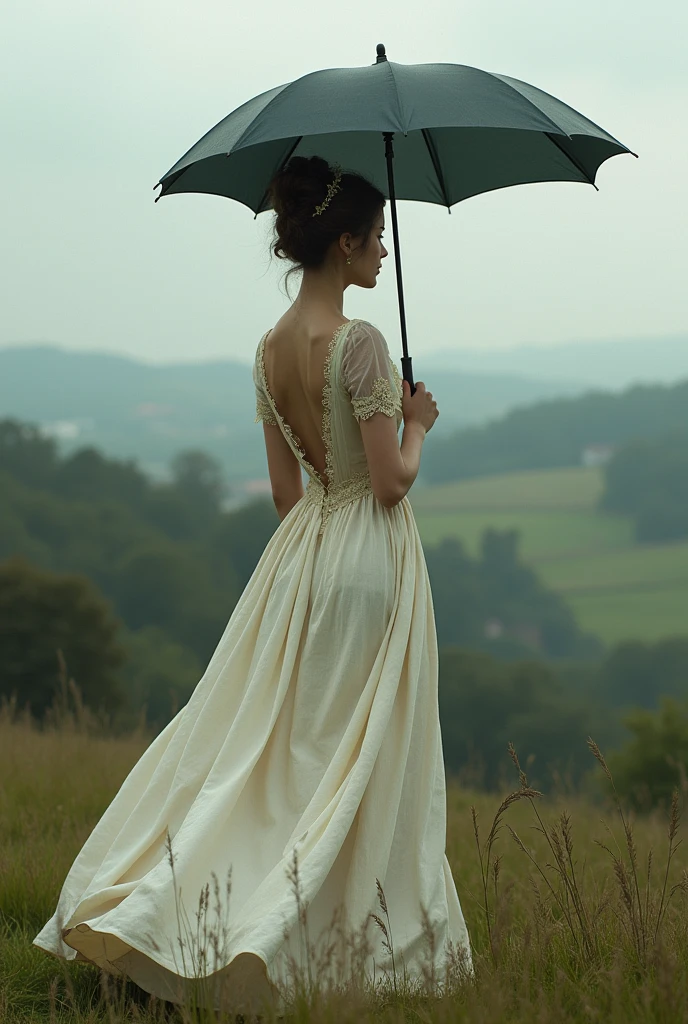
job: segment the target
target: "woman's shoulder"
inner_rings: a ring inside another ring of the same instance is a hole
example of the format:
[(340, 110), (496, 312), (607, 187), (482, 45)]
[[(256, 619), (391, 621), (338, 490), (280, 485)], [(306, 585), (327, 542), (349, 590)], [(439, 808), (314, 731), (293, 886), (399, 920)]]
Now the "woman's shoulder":
[(349, 347), (365, 347), (369, 346), (378, 347), (382, 346), (387, 347), (386, 339), (378, 326), (367, 320), (359, 318), (354, 318), (348, 322), (352, 325), (347, 329), (347, 340), (349, 343)]
[(369, 321), (357, 318), (349, 330), (342, 349), (341, 368), (342, 375), (345, 382), (355, 381), (371, 374), (392, 378), (394, 371), (392, 357), (384, 335), (376, 325)]
[(374, 331), (380, 333), (380, 329), (377, 325), (366, 319), (355, 317), (348, 322), (352, 325), (351, 329), (358, 328), (363, 330)]

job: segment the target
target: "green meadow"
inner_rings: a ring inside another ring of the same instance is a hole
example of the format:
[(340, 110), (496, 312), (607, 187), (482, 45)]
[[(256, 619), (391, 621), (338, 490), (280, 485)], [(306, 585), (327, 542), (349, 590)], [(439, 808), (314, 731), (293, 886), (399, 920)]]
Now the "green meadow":
[[(473, 791), (450, 777), (447, 792), (447, 855), (462, 904), (472, 947), (473, 975), (458, 958), (443, 977), (428, 976), (423, 990), (407, 985), (400, 971), (380, 977), (375, 991), (352, 984), (338, 991), (322, 981), (328, 958), (313, 942), (312, 972), (300, 979), (283, 1015), (268, 1011), (260, 1017), (262, 1024), (514, 1024), (643, 1024), (684, 1021), (688, 998), (688, 887), (680, 815), (688, 799), (688, 781), (669, 806), (633, 816), (607, 792), (537, 794), (505, 749), (503, 762), (512, 772), (512, 787), (497, 795)], [(53, 913), (62, 882), (77, 853), (151, 737), (140, 732), (117, 737), (91, 732), (68, 720), (57, 728), (42, 728), (0, 706), (0, 1023), (15, 1024), (247, 1024), (259, 1018), (200, 1009), (193, 1001), (172, 1006), (101, 973), (93, 965), (58, 960), (32, 945), (32, 938)], [(590, 761), (603, 781), (607, 768), (602, 754), (591, 747)], [(379, 922), (390, 922), (381, 904)], [(429, 946), (433, 929), (422, 929)]]
[(665, 544), (638, 544), (634, 539), (633, 521), (627, 517), (598, 510), (597, 503), (603, 488), (603, 474), (596, 466), (566, 469), (520, 472), (412, 490), (410, 497), (423, 543), (433, 545), (448, 537), (457, 537), (473, 555), (478, 552), (482, 533), (488, 526), (502, 530), (514, 528), (520, 532), (520, 552), (524, 562), (532, 567), (547, 585), (561, 594), (574, 610), (582, 627), (611, 644), (630, 638), (648, 641), (688, 632), (688, 542)]

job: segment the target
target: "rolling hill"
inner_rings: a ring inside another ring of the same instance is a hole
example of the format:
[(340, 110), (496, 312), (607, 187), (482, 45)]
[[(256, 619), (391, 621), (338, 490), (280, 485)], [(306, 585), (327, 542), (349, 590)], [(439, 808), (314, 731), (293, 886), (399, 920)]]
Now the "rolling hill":
[(688, 332), (670, 336), (585, 340), (548, 346), (522, 345), (509, 348), (485, 350), (458, 347), (433, 352), (423, 357), (423, 363), (431, 370), (437, 368), (474, 373), (507, 374), (518, 373), (532, 379), (585, 381), (587, 385), (611, 391), (622, 389), (639, 382), (673, 383), (688, 376)]
[[(231, 483), (268, 476), (262, 429), (254, 423), (255, 403), (251, 366), (232, 360), (194, 363), (153, 365), (111, 354), (66, 350), (47, 345), (0, 348), (0, 418), (12, 417), (35, 423), (56, 439), (64, 455), (89, 444), (118, 459), (136, 458), (145, 473), (164, 478), (169, 461), (181, 449), (200, 448), (220, 461)], [(574, 380), (550, 382), (507, 373), (479, 374), (434, 369), (426, 374), (419, 359), (415, 377), (426, 381), (442, 410), (430, 444), (462, 427), (484, 423), (512, 409), (545, 399), (580, 394), (587, 386)]]
[(533, 567), (547, 584), (566, 597), (584, 629), (595, 633), (608, 643), (633, 638), (650, 641), (671, 635), (688, 635), (688, 542), (657, 545), (634, 542), (632, 521), (625, 516), (598, 511), (595, 506), (604, 484), (601, 469), (594, 467), (576, 467), (571, 469), (530, 471), (412, 489), (409, 495), (423, 543), (431, 546), (447, 535), (461, 538), (469, 551), (476, 552), (482, 532), (487, 526), (518, 529), (521, 535), (520, 550), (525, 563)]

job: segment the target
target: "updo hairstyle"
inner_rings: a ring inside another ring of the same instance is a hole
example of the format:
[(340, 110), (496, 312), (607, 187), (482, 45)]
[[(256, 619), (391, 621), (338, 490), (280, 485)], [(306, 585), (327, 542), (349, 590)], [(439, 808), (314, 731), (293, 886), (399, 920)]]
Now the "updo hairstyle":
[(326, 207), (319, 215), (313, 216), (317, 206), (323, 203), (336, 172), (323, 157), (315, 155), (310, 157), (294, 156), (273, 178), (269, 187), (269, 200), (275, 212), (271, 250), (277, 258), (290, 260), (295, 264), (286, 274), (287, 283), (292, 273), (323, 265), (329, 246), (347, 231), (354, 237), (364, 235), (362, 251), (366, 249), (377, 217), (385, 202), (384, 194), (363, 176), (355, 172), (342, 172), (339, 191), (335, 192)]

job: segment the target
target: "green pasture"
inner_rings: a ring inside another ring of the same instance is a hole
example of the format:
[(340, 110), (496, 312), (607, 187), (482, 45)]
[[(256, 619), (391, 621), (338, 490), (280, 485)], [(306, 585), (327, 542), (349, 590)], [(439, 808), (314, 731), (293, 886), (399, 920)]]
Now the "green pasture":
[(688, 542), (665, 544), (636, 544), (631, 518), (599, 511), (596, 506), (603, 489), (602, 472), (597, 468), (576, 468), (515, 473), (412, 490), (410, 496), (423, 544), (434, 545), (446, 537), (458, 537), (472, 555), (478, 553), (482, 532), (489, 526), (502, 530), (514, 528), (520, 531), (521, 558), (535, 569), (546, 584), (563, 595), (574, 610), (582, 626), (611, 644), (630, 637), (650, 641), (667, 636), (688, 633)]
[(581, 467), (565, 469), (529, 471), (482, 478), (411, 490), (412, 506), (420, 512), (454, 512), (458, 509), (528, 509), (559, 508), (569, 510), (575, 508), (590, 509), (604, 490), (602, 475), (598, 469)]
[[(152, 738), (143, 732), (115, 737), (93, 732), (69, 718), (55, 727), (42, 728), (0, 706), (0, 1024), (228, 1024), (260, 1020), (265, 1024), (516, 1024), (681, 1024), (688, 1001), (688, 884), (683, 880), (684, 856), (672, 856), (684, 835), (678, 807), (671, 819), (678, 834), (670, 847), (667, 808), (637, 815), (630, 820), (633, 863), (618, 812), (596, 780), (604, 773), (590, 753), (595, 775), (585, 793), (553, 792), (549, 797), (520, 786), (516, 767), (505, 749), (503, 758), (512, 775), (513, 792), (483, 793), (449, 777), (446, 797), (446, 854), (470, 935), (473, 973), (460, 970), (433, 978), (443, 987), (434, 993), (404, 985), (397, 959), (394, 977), (378, 971), (376, 991), (365, 991), (358, 976), (343, 990), (326, 988), (318, 970), (336, 962), (328, 948), (337, 931), (312, 932), (313, 985), (307, 976), (283, 1017), (269, 1011), (260, 1017), (198, 1009), (191, 998), (176, 1007), (101, 973), (91, 964), (57, 959), (31, 943), (54, 911), (65, 875), (85, 840)], [(429, 948), (430, 919), (418, 951)], [(368, 938), (379, 941), (379, 933), (369, 921)], [(565, 846), (571, 855), (558, 861), (555, 851)], [(647, 879), (645, 867), (652, 852), (652, 876)], [(391, 949), (399, 943), (390, 927)], [(575, 897), (576, 915), (568, 911)], [(419, 936), (422, 924), (419, 896)]]

